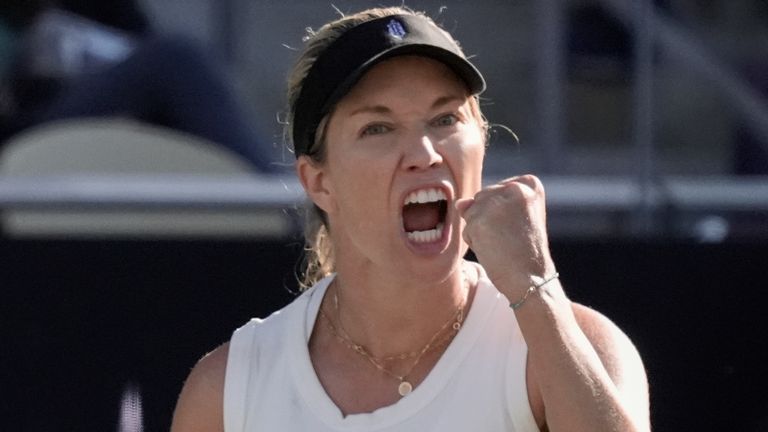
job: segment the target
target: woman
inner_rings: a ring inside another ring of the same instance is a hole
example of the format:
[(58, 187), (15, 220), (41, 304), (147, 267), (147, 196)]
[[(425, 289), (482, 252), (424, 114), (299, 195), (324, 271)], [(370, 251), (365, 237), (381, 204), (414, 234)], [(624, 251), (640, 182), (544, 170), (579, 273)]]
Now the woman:
[[(328, 24), (312, 36), (289, 81), (290, 123), (297, 173), (314, 207), (315, 220), (306, 234), (311, 254), (306, 275), (311, 287), (286, 308), (264, 320), (255, 320), (235, 332), (231, 341), (205, 357), (193, 370), (181, 394), (174, 420), (173, 431), (338, 430), (422, 431), (427, 430), (530, 431), (649, 430), (647, 386), (642, 361), (628, 338), (601, 314), (570, 302), (563, 292), (547, 244), (543, 185), (533, 176), (514, 177), (480, 190), (486, 128), (476, 97), (484, 88), (482, 76), (467, 60), (454, 40), (425, 16), (400, 8), (368, 10)], [(475, 252), (480, 265), (462, 260), (469, 246)]]

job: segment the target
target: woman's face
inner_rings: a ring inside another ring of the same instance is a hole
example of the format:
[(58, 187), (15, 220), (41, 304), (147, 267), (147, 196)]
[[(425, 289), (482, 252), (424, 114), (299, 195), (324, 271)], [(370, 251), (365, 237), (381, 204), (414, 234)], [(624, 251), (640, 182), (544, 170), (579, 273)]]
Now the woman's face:
[[(357, 266), (381, 266), (404, 272), (409, 265), (420, 272), (426, 271), (426, 264), (455, 265), (467, 249), (460, 235), (463, 223), (453, 206), (458, 198), (473, 196), (480, 189), (484, 151), (484, 127), (463, 82), (442, 63), (425, 57), (403, 56), (385, 61), (371, 69), (338, 104), (329, 121), (326, 133), (326, 160), (317, 167), (325, 193), (314, 201), (326, 211), (338, 260)], [(445, 272), (444, 266), (436, 265), (434, 271)]]

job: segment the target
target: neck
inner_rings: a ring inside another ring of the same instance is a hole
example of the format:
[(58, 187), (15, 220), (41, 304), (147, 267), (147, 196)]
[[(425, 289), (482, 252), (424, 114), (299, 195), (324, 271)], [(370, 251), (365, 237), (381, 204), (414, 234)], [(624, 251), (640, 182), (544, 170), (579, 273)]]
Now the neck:
[(468, 267), (460, 260), (449, 273), (448, 278), (432, 280), (413, 275), (409, 277), (399, 274), (378, 275), (356, 271), (347, 271), (342, 267), (338, 269), (337, 275), (324, 301), (324, 310), (333, 317), (351, 339), (363, 346), (374, 356), (384, 357), (412, 351), (424, 345), (445, 323), (456, 315), (460, 307), (465, 315), (469, 306), (470, 292), (476, 278), (473, 267), (463, 271), (461, 267)]

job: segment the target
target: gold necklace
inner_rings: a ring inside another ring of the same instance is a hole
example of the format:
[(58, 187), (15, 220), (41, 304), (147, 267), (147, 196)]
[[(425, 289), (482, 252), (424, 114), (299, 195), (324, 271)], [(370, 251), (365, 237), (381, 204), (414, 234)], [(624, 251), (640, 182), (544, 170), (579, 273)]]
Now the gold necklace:
[[(344, 328), (340, 319), (338, 295), (337, 290), (334, 290), (334, 303), (336, 311), (336, 317), (339, 324), (339, 330), (320, 307), (320, 314), (326, 322), (332, 334), (347, 347), (363, 357), (381, 372), (399, 381), (398, 392), (401, 396), (405, 396), (412, 392), (413, 386), (408, 378), (420, 361), (425, 353), (434, 347), (439, 346), (448, 340), (459, 331), (462, 325), (464, 317), (464, 308), (466, 305), (467, 299), (458, 307), (456, 313), (438, 329), (438, 330), (422, 348), (413, 352), (390, 356), (381, 359), (374, 356), (363, 346), (353, 341)], [(403, 375), (399, 375), (388, 369), (383, 364), (386, 360), (397, 359), (403, 360), (410, 357), (416, 357), (413, 362)], [(452, 322), (453, 331), (441, 340), (439, 344), (434, 344), (438, 337)], [(468, 299), (469, 291), (466, 295)]]

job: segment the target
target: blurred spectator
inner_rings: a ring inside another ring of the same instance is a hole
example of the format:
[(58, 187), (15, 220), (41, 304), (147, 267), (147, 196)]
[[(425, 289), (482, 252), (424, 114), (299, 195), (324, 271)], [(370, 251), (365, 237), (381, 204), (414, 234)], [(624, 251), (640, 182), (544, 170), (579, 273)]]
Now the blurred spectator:
[(257, 169), (264, 172), (276, 172), (281, 168), (271, 160), (273, 151), (259, 140), (216, 63), (209, 58), (193, 42), (177, 38), (152, 35), (146, 17), (134, 0), (75, 0), (41, 1), (12, 0), (0, 6), (0, 120), (0, 143), (25, 128), (49, 121), (75, 117), (124, 116), (194, 134), (225, 146), (246, 159)]

